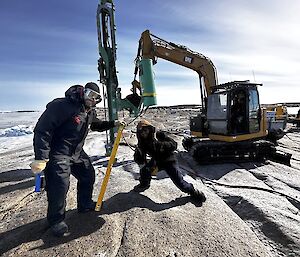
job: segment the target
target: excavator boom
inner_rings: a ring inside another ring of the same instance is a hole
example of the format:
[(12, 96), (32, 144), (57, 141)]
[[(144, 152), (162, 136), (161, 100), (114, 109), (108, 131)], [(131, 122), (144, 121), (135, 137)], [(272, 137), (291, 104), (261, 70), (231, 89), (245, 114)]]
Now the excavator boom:
[(209, 95), (213, 92), (214, 89), (217, 85), (217, 74), (216, 69), (214, 65), (210, 59), (202, 54), (195, 52), (184, 46), (168, 42), (150, 33), (151, 31), (147, 30), (142, 33), (139, 43), (139, 48), (138, 55), (144, 58), (152, 59), (154, 65), (157, 58), (161, 58), (176, 64), (186, 67), (195, 71), (199, 74), (199, 76), (204, 78), (204, 85), (206, 90), (206, 94)]

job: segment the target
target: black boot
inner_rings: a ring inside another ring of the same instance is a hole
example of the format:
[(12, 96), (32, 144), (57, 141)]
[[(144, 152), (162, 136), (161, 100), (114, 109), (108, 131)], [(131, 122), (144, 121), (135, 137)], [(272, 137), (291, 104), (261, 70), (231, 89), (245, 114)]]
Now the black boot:
[(136, 192), (142, 192), (146, 190), (150, 187), (150, 184), (147, 184), (141, 183), (137, 185), (136, 185), (133, 190)]
[(55, 224), (51, 226), (51, 231), (54, 236), (59, 237), (67, 236), (69, 234), (68, 232), (69, 230), (67, 224), (63, 221), (60, 222)]
[(193, 199), (197, 201), (202, 203), (206, 201), (206, 198), (203, 192), (198, 190), (199, 189), (194, 189), (190, 194)]
[(78, 211), (79, 213), (83, 213), (95, 211), (96, 203), (97, 202), (91, 202), (88, 206), (82, 207), (78, 207)]

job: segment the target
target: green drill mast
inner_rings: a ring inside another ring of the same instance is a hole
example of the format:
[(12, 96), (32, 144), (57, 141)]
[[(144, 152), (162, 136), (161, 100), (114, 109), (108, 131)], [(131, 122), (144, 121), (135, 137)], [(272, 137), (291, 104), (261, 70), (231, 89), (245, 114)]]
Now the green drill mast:
[[(100, 76), (100, 81), (106, 88), (107, 100), (107, 101), (109, 121), (115, 120), (118, 118), (117, 109), (117, 95), (118, 81), (116, 67), (116, 48), (115, 31), (116, 29), (114, 21), (114, 5), (112, 0), (100, 0), (97, 10), (97, 22), (98, 42), (99, 52), (98, 69)], [(114, 140), (114, 136), (115, 130), (113, 127), (110, 131), (109, 142), (106, 148), (106, 154), (110, 153)]]

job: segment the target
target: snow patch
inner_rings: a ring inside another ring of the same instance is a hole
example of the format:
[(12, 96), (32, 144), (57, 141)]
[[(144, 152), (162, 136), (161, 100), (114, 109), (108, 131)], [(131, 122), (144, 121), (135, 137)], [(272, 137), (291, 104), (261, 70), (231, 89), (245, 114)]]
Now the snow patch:
[(34, 127), (31, 125), (17, 125), (12, 127), (0, 130), (0, 137), (15, 137), (27, 135), (32, 134), (33, 132)]

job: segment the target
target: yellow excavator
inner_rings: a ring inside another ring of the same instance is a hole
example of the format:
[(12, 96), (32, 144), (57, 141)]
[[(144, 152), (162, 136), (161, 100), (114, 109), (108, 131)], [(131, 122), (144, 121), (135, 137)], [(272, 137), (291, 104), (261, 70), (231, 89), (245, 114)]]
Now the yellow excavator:
[[(195, 159), (201, 163), (211, 163), (231, 161), (260, 160), (268, 158), (282, 163), (289, 164), (291, 155), (276, 151), (275, 144), (267, 140), (268, 132), (266, 110), (261, 109), (257, 87), (263, 84), (253, 83), (247, 80), (243, 81), (234, 81), (218, 85), (216, 68), (210, 59), (203, 55), (189, 49), (185, 46), (180, 45), (169, 42), (151, 34), (148, 29), (142, 33), (140, 38), (136, 60), (135, 78), (132, 91), (136, 93), (139, 91), (144, 103), (148, 101), (148, 105), (155, 104), (155, 89), (153, 79), (152, 65), (156, 65), (158, 57), (193, 70), (199, 74), (201, 101), (201, 107), (197, 116), (190, 118), (190, 126), (191, 136), (184, 139), (183, 144), (184, 148), (192, 153)], [(139, 82), (135, 79), (139, 71)]]
[(266, 109), (267, 123), (268, 133), (268, 137), (269, 139), (274, 141), (275, 142), (284, 136), (285, 134), (284, 130), (286, 129), (288, 118), (288, 114), (286, 105), (282, 104), (267, 104), (265, 105), (261, 105)]

